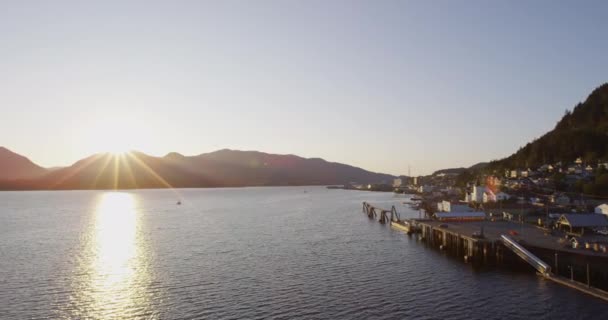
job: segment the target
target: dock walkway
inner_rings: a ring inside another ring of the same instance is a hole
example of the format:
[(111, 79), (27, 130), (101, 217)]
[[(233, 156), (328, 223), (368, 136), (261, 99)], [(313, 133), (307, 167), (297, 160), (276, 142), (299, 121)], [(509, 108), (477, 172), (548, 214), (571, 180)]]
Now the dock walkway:
[[(389, 223), (397, 229), (404, 230), (409, 234), (420, 233), (420, 239), (434, 247), (453, 253), (457, 256), (464, 257), (465, 261), (471, 261), (485, 263), (502, 263), (507, 260), (512, 262), (521, 259), (533, 267), (544, 278), (591, 295), (608, 302), (608, 292), (563, 277), (553, 273), (550, 266), (544, 261), (529, 251), (525, 246), (537, 247), (552, 250), (559, 252), (581, 254), (580, 250), (569, 248), (558, 241), (559, 237), (544, 229), (528, 224), (524, 224), (507, 221), (488, 221), (448, 222), (426, 219), (408, 219), (400, 220), (399, 216), (394, 207), (389, 210), (385, 210), (363, 202), (363, 212), (371, 219), (377, 219), (381, 223)], [(593, 252), (589, 256), (607, 255)]]

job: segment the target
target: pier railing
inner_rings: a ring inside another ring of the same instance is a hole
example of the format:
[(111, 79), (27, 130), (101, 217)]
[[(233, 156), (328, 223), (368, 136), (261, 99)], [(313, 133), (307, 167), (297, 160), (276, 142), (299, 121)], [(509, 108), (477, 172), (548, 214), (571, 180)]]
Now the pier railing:
[(504, 245), (511, 250), (525, 261), (534, 267), (537, 271), (546, 276), (550, 274), (551, 268), (546, 263), (526, 249), (510, 237), (506, 235), (500, 235)]

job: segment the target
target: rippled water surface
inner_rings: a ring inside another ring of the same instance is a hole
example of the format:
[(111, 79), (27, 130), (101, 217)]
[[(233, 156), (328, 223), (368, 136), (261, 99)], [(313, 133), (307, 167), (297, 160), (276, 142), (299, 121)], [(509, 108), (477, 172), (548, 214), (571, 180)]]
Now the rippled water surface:
[(432, 249), (401, 233), (369, 220), (361, 211), (362, 200), (384, 206), (396, 205), (402, 214), (417, 215), (402, 205), (403, 195), (335, 190), (318, 187), (291, 188), (197, 189), (172, 190), (33, 192), (0, 192), (0, 319), (268, 319), (603, 319), (608, 316), (608, 304), (577, 292), (540, 279), (531, 272), (494, 269), (481, 271)]

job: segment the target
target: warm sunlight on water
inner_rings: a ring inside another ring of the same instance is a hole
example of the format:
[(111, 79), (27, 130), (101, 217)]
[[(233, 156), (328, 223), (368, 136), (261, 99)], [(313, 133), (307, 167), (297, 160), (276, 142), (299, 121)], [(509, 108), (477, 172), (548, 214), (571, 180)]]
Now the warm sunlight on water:
[(91, 278), (91, 287), (94, 288), (93, 295), (95, 302), (94, 310), (98, 310), (100, 318), (106, 318), (113, 313), (119, 315), (138, 299), (135, 283), (137, 277), (146, 277), (138, 267), (139, 259), (145, 258), (137, 246), (136, 239), (138, 215), (134, 196), (127, 193), (105, 193), (101, 198), (96, 210), (93, 249), (95, 253), (95, 259), (93, 268), (94, 272)]
[(478, 270), (463, 262), (426, 247), (413, 238), (369, 220), (361, 211), (361, 202), (365, 200), (381, 206), (397, 205), (403, 214), (418, 215), (403, 206), (403, 194), (327, 190), (322, 187), (289, 188), (204, 189), (109, 191), (0, 192), (0, 319), (357, 319), (593, 319), (608, 312), (608, 306), (603, 302), (541, 279), (532, 272), (514, 272), (502, 269)]
[(93, 219), (84, 251), (89, 254), (81, 261), (79, 268), (85, 277), (77, 278), (74, 295), (74, 303), (65, 311), (69, 314), (66, 318), (73, 317), (95, 319), (127, 318), (146, 310), (149, 304), (146, 293), (142, 291), (142, 287), (149, 279), (146, 266), (147, 252), (141, 246), (141, 239), (138, 240), (140, 215), (136, 196), (130, 193), (122, 192), (109, 192), (99, 195), (93, 214)]

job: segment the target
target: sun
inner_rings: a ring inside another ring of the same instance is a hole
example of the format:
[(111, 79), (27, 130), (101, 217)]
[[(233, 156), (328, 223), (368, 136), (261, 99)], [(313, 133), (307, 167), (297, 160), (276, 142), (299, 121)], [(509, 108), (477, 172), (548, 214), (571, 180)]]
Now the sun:
[(119, 156), (120, 155), (124, 155), (134, 150), (134, 146), (127, 141), (119, 139), (116, 137), (117, 139), (111, 139), (106, 140), (96, 143), (96, 148), (100, 152), (109, 153), (113, 155)]
[(138, 140), (141, 140), (139, 133), (142, 132), (131, 123), (122, 121), (119, 119), (113, 119), (115, 120), (101, 122), (94, 127), (90, 128), (88, 140), (90, 144), (91, 149), (98, 153), (110, 153), (114, 155), (123, 155), (137, 149), (138, 145)]
[(132, 151), (134, 149), (128, 148), (130, 147), (122, 146), (118, 145), (106, 151), (108, 152), (115, 156), (122, 156)]

